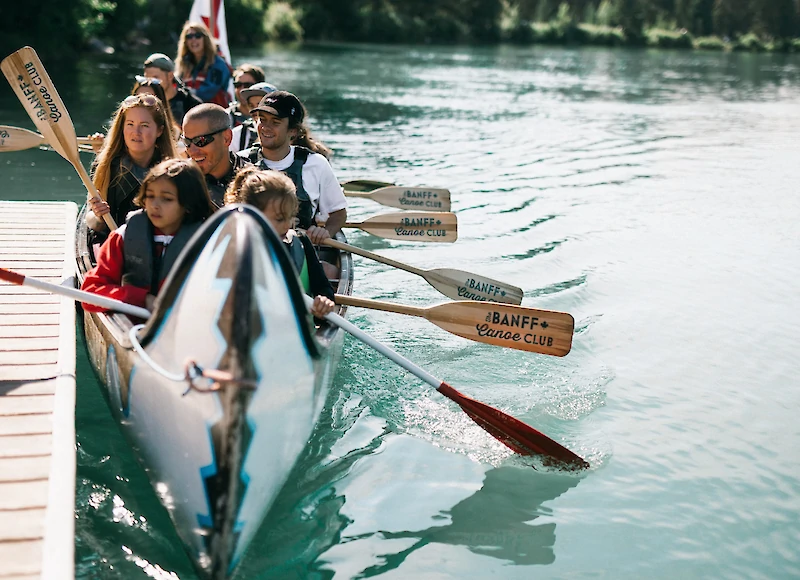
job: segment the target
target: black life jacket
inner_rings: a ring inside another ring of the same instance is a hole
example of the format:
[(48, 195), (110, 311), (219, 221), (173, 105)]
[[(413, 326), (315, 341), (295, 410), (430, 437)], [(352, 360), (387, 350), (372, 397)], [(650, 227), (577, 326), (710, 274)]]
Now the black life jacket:
[[(315, 225), (313, 221), (313, 208), (309, 197), (303, 186), (302, 175), (303, 166), (307, 160), (312, 151), (304, 147), (298, 146), (294, 146), (294, 161), (289, 167), (281, 171), (288, 176), (292, 180), (296, 187), (296, 193), (299, 204), (298, 214), (299, 228), (308, 229), (311, 225)], [(253, 163), (265, 169), (269, 169), (262, 154), (260, 145), (256, 145), (239, 154), (249, 159)]]
[(289, 230), (288, 241), (284, 240), (301, 283), (301, 286), (306, 294), (311, 294), (309, 273), (305, 249), (301, 239), (293, 230)]
[(142, 209), (131, 214), (125, 226), (123, 254), (124, 258), (122, 285), (131, 285), (144, 288), (149, 288), (151, 294), (156, 295), (161, 281), (165, 278), (174, 264), (176, 259), (189, 240), (202, 224), (198, 222), (189, 224), (183, 224), (167, 246), (163, 256), (154, 256), (154, 227)]

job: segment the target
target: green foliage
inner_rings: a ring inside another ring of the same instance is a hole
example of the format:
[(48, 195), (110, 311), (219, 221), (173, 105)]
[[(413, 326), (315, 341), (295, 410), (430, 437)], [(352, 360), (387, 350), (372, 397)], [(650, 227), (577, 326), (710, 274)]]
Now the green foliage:
[(274, 2), (269, 4), (263, 19), (263, 30), (269, 40), (288, 42), (301, 40), (303, 36), (303, 30), (299, 22), (297, 11), (287, 2)]
[(646, 37), (648, 46), (662, 48), (693, 48), (693, 40), (692, 35), (685, 30), (668, 30), (654, 28), (647, 30)]
[(706, 36), (704, 37), (698, 37), (694, 39), (693, 45), (695, 49), (704, 50), (714, 50), (721, 51), (726, 50), (729, 48), (725, 41), (719, 37), (715, 36)]
[[(705, 50), (797, 51), (800, 34), (800, 0), (225, 0), (230, 44), (252, 46), (268, 38), (281, 41), (309, 39), (415, 43), (493, 42), (612, 45), (642, 45), (679, 48), (694, 46)], [(6, 55), (26, 43), (35, 46), (41, 55), (68, 58), (96, 37), (121, 49), (150, 42), (151, 49), (175, 54), (177, 36), (189, 12), (193, 0), (38, 0), (35, 11), (22, 2), (5, 1), (0, 22), (0, 44)]]
[(603, 26), (614, 26), (617, 22), (617, 10), (612, 0), (602, 0), (596, 12), (596, 24)]
[(764, 42), (761, 41), (758, 36), (753, 33), (748, 33), (738, 38), (738, 40), (733, 43), (732, 49), (738, 51), (763, 52), (767, 48)]
[(579, 32), (579, 38), (585, 44), (597, 46), (621, 46), (626, 44), (627, 40), (622, 27), (616, 27), (586, 24), (580, 24), (577, 28)]

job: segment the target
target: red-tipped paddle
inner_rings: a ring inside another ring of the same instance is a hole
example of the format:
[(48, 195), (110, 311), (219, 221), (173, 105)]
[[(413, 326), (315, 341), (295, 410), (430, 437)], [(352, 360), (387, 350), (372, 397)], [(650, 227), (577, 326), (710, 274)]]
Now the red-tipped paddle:
[[(337, 314), (331, 312), (324, 318), (346, 331), (416, 376), (456, 403), (482, 428), (505, 445), (517, 453), (528, 456), (537, 455), (544, 456), (546, 464), (559, 465), (573, 469), (585, 469), (591, 466), (585, 460), (537, 430), (497, 409), (464, 395), (443, 381), (433, 376), (423, 369), (377, 340)], [(312, 302), (310, 298), (306, 297), (308, 304)]]

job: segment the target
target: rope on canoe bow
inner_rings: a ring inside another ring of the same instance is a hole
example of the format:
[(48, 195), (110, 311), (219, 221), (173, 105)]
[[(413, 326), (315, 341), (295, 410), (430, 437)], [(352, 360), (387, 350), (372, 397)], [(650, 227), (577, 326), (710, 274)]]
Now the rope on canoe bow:
[[(225, 385), (234, 385), (253, 390), (258, 387), (255, 381), (244, 379), (237, 379), (229, 372), (216, 369), (203, 369), (193, 360), (187, 360), (182, 374), (172, 373), (163, 368), (148, 355), (138, 340), (137, 332), (146, 326), (142, 324), (132, 327), (129, 333), (129, 339), (134, 349), (148, 366), (163, 377), (174, 382), (189, 383), (184, 395), (193, 390), (203, 393), (211, 393), (219, 390)], [(211, 382), (209, 386), (201, 387), (194, 383), (199, 379), (205, 379)]]

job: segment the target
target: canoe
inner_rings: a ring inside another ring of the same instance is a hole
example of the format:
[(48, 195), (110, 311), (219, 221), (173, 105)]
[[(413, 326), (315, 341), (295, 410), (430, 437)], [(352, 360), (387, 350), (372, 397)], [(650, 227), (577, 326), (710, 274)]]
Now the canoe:
[[(343, 344), (343, 332), (326, 323), (315, 328), (303, 300), (298, 278), (284, 246), (260, 212), (248, 206), (232, 206), (216, 212), (190, 240), (161, 289), (155, 311), (144, 326), (119, 313), (84, 313), (84, 329), (91, 362), (102, 384), (110, 409), (148, 475), (157, 496), (168, 511), (183, 545), (203, 578), (227, 578), (233, 573), (310, 437), (330, 387)], [(335, 252), (320, 257), (340, 266), (340, 279), (334, 282), (338, 293), (352, 294), (353, 277), (352, 255)], [(91, 266), (83, 209), (77, 223), (76, 261), (80, 281)], [(207, 371), (218, 371), (217, 383), (200, 377), (191, 384), (185, 378), (188, 359)]]

